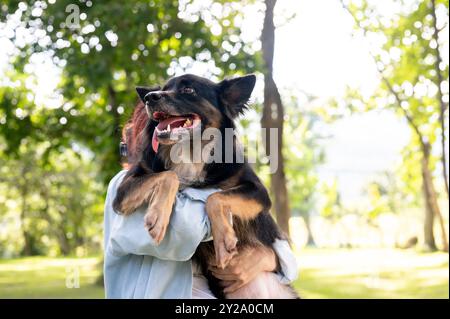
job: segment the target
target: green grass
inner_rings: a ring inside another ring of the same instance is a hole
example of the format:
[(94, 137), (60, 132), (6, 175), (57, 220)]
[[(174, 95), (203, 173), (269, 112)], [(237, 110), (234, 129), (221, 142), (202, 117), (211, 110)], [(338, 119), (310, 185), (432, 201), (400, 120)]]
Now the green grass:
[[(0, 261), (0, 298), (104, 298), (103, 287), (95, 284), (100, 272), (99, 258), (60, 258), (38, 257), (24, 258)], [(73, 287), (74, 283), (73, 278), (78, 270), (79, 276), (79, 288), (70, 288), (66, 286)]]
[(373, 249), (342, 249), (338, 250), (318, 249), (306, 249), (298, 252), (298, 261), (300, 265), (300, 276), (294, 285), (303, 298), (449, 298), (449, 255), (444, 253), (422, 253), (411, 250)]
[[(303, 298), (449, 298), (449, 255), (442, 253), (420, 253), (413, 250), (369, 249), (305, 249), (298, 252), (298, 258), (300, 266), (300, 277), (294, 285)], [(0, 261), (0, 298), (104, 298), (103, 288), (95, 284), (100, 269), (99, 265), (100, 259), (95, 257), (87, 258), (65, 258), (32, 257)], [(70, 279), (75, 268), (79, 270), (80, 288), (66, 288), (66, 282), (71, 283)]]

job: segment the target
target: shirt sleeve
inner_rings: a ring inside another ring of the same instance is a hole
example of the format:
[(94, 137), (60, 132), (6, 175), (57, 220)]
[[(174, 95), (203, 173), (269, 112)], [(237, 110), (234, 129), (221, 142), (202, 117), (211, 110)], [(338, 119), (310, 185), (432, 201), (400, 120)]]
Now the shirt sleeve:
[(281, 268), (280, 272), (277, 273), (280, 282), (284, 284), (289, 284), (296, 280), (299, 274), (297, 262), (295, 256), (292, 251), (287, 240), (276, 239), (272, 246), (278, 258)]
[(129, 254), (140, 255), (149, 255), (163, 260), (182, 261), (188, 260), (192, 257), (200, 243), (211, 236), (211, 231), (210, 224), (205, 211), (203, 202), (189, 199), (181, 193), (177, 193), (177, 198), (165, 236), (158, 246), (146, 230), (144, 226), (144, 221), (145, 209), (139, 209), (132, 214), (126, 216), (115, 213), (112, 207), (112, 203), (115, 197), (117, 188), (122, 178), (118, 178), (110, 184), (106, 198), (105, 209), (105, 216), (108, 214), (115, 214), (110, 225), (110, 236), (105, 248), (114, 255), (121, 256)]

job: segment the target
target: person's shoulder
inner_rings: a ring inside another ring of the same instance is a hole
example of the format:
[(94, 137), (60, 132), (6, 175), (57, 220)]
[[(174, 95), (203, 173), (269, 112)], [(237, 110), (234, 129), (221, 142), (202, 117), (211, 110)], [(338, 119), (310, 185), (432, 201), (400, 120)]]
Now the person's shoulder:
[(120, 170), (110, 181), (108, 187), (108, 193), (109, 193), (114, 190), (116, 190), (122, 181), (124, 177), (127, 172), (127, 170)]

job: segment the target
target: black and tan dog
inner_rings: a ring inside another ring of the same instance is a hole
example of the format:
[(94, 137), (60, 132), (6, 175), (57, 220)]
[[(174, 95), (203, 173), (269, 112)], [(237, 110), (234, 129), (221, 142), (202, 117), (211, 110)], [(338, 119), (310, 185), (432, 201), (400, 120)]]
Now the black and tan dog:
[[(225, 160), (231, 158), (235, 160), (242, 150), (233, 138), (231, 150), (224, 150), (219, 161), (205, 161), (195, 162), (190, 159), (175, 163), (170, 156), (173, 146), (183, 141), (173, 139), (173, 132), (191, 137), (196, 130), (204, 131), (209, 128), (218, 129), (222, 134), (220, 143), (225, 147), (225, 128), (235, 129), (234, 119), (245, 111), (256, 79), (253, 74), (216, 83), (200, 77), (189, 74), (173, 78), (162, 88), (148, 88), (138, 87), (137, 91), (146, 108), (149, 117), (138, 150), (139, 158), (127, 173), (117, 192), (113, 205), (116, 212), (129, 215), (144, 204), (148, 206), (144, 221), (150, 234), (158, 244), (163, 238), (166, 231), (177, 191), (182, 187), (194, 187), (198, 188), (215, 187), (222, 190), (209, 196), (206, 203), (206, 210), (211, 223), (213, 242), (201, 243), (194, 257), (200, 264), (203, 272), (208, 279), (212, 291), (218, 297), (236, 297), (295, 298), (296, 296), (291, 287), (279, 283), (273, 275), (261, 277), (231, 296), (225, 296), (219, 282), (207, 269), (208, 261), (214, 258), (217, 265), (225, 267), (237, 251), (246, 246), (264, 245), (270, 247), (276, 239), (283, 237), (269, 212), (271, 202), (267, 191), (248, 163)], [(233, 156), (225, 155), (226, 151), (233, 152)]]

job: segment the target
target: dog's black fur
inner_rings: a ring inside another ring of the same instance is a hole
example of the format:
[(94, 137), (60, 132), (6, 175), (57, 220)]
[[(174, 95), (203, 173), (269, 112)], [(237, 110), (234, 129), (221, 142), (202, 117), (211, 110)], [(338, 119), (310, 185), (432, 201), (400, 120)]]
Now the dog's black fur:
[[(146, 178), (151, 178), (154, 174), (172, 169), (166, 165), (167, 158), (152, 149), (151, 142), (153, 134), (158, 122), (152, 119), (152, 114), (157, 111), (178, 115), (194, 113), (200, 116), (203, 130), (209, 127), (214, 127), (221, 130), (223, 140), (221, 145), (225, 145), (225, 128), (235, 129), (234, 120), (246, 110), (248, 101), (255, 84), (255, 75), (250, 75), (216, 83), (194, 75), (187, 74), (182, 76), (173, 78), (162, 88), (148, 88), (138, 87), (137, 91), (141, 99), (146, 105), (149, 119), (140, 148), (140, 159), (128, 172), (125, 180), (129, 177), (135, 178), (136, 183), (122, 183), (118, 190), (114, 203), (114, 208), (117, 212), (121, 212), (121, 204), (132, 187), (140, 187)], [(222, 151), (223, 158), (222, 163), (215, 163), (205, 164), (203, 168), (204, 178), (200, 181), (196, 180), (186, 186), (201, 188), (206, 187), (217, 187), (222, 189), (227, 198), (240, 198), (257, 202), (260, 208), (255, 217), (236, 216), (233, 210), (233, 228), (237, 238), (237, 250), (250, 246), (264, 245), (270, 248), (277, 238), (283, 239), (284, 237), (269, 212), (271, 201), (266, 189), (248, 163), (225, 163), (225, 151)], [(208, 261), (214, 258), (215, 251), (213, 241), (200, 244), (194, 257), (199, 263), (204, 274), (207, 278), (212, 291), (218, 298), (223, 298), (224, 294), (219, 282), (208, 269)], [(233, 149), (233, 159), (236, 159), (236, 152), (242, 151), (237, 146), (235, 141)], [(158, 92), (158, 100), (153, 99), (150, 92)]]

